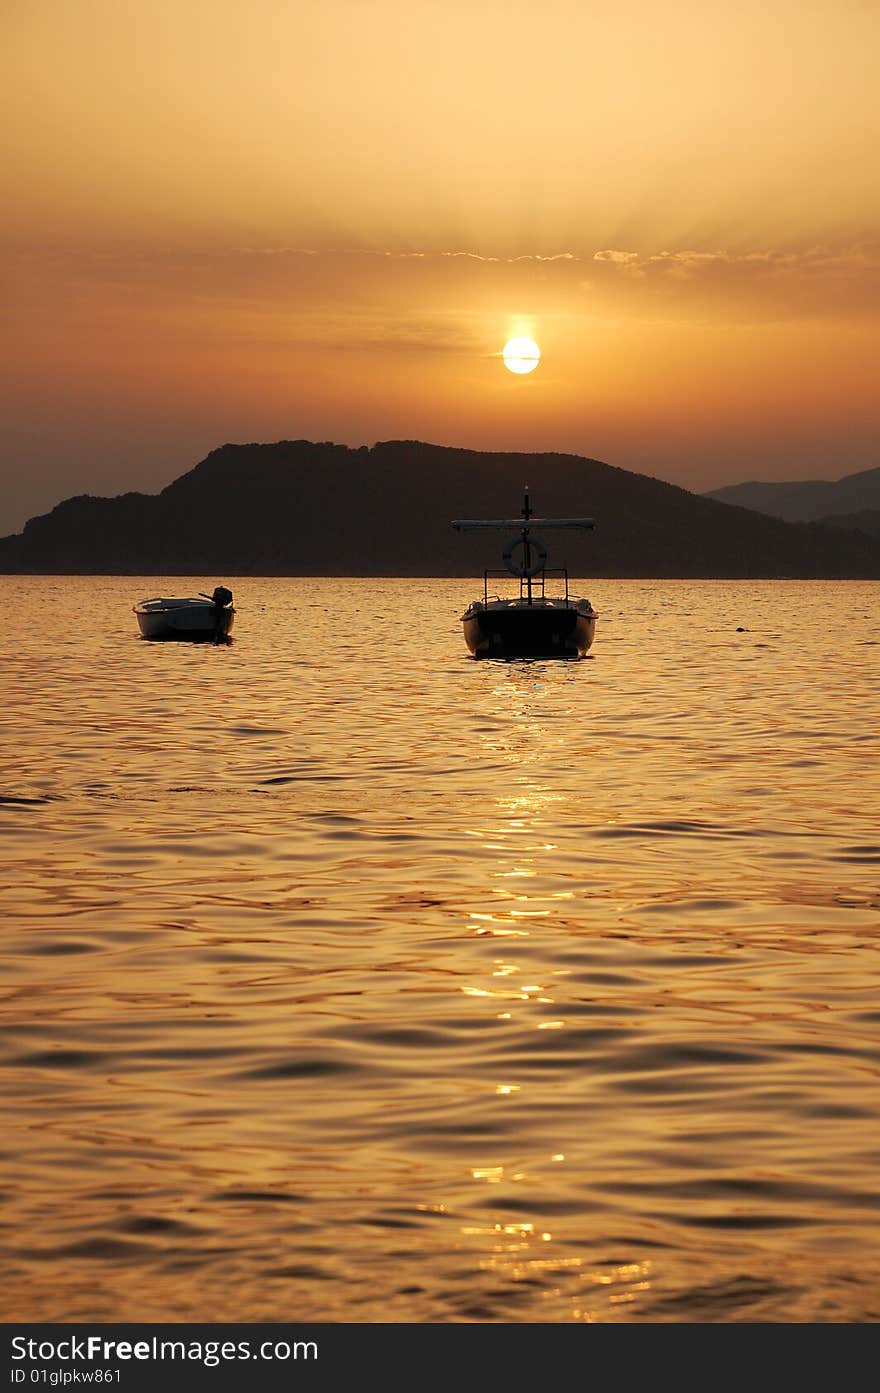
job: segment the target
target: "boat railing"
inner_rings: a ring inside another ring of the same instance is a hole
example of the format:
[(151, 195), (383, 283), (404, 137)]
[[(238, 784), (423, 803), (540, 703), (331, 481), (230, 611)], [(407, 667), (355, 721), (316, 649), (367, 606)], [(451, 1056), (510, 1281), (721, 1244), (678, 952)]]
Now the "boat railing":
[[(520, 587), (519, 600), (526, 600), (530, 603), (534, 600), (542, 600), (546, 599), (545, 577), (558, 577), (564, 580), (564, 595), (559, 597), (564, 603), (565, 607), (570, 607), (568, 580), (568, 573), (566, 567), (552, 568), (543, 567), (531, 576), (519, 578)], [(488, 605), (490, 600), (488, 585), (490, 578), (509, 577), (510, 573), (509, 569), (486, 569), (484, 573), (484, 604)]]

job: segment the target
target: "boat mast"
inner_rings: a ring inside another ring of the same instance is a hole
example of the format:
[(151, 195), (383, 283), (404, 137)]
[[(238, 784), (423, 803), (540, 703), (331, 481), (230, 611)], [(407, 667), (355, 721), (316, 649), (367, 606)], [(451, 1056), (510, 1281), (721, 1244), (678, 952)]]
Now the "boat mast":
[[(452, 521), (452, 527), (457, 530), (466, 531), (477, 529), (518, 529), (519, 534), (502, 554), (508, 570), (514, 575), (520, 576), (520, 599), (526, 598), (528, 606), (533, 604), (532, 567), (531, 520), (534, 515), (530, 501), (529, 488), (526, 483), (520, 519), (511, 518), (499, 519), (457, 519)], [(537, 524), (540, 528), (593, 530), (594, 523), (591, 518), (548, 519), (539, 517)], [(536, 537), (536, 553), (539, 559), (537, 570), (541, 573), (542, 595), (544, 595), (546, 550), (540, 539)], [(513, 564), (512, 557), (513, 549), (521, 543), (523, 547), (523, 558), (521, 567)], [(488, 605), (488, 570), (484, 575), (484, 600)]]
[(532, 515), (530, 504), (528, 483), (524, 490), (524, 499), (522, 511), (523, 521), (521, 537), (523, 545), (523, 566), (527, 573), (526, 577), (527, 589), (527, 604), (532, 605), (532, 582), (529, 537), (529, 520)]

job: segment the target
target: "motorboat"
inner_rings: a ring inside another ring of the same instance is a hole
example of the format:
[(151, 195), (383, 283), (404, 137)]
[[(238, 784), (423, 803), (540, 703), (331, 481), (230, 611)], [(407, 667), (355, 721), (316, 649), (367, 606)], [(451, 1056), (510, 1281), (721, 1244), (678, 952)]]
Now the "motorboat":
[(234, 620), (233, 596), (231, 590), (223, 586), (217, 586), (210, 597), (201, 593), (195, 597), (173, 598), (164, 597), (145, 599), (133, 607), (142, 637), (151, 640), (178, 640), (224, 642), (228, 636)]
[[(593, 530), (593, 518), (550, 519), (534, 517), (526, 487), (521, 519), (457, 519), (451, 525), (458, 531), (493, 529), (497, 530), (518, 529), (501, 554), (506, 570), (484, 570), (483, 596), (473, 601), (461, 617), (465, 641), (474, 658), (560, 657), (582, 658), (594, 641), (597, 614), (589, 600), (570, 598), (567, 567), (547, 568), (547, 547), (532, 530), (535, 525), (543, 530), (574, 529)], [(510, 574), (519, 580), (519, 594), (509, 598), (490, 592), (490, 579)], [(555, 583), (558, 594), (548, 591), (548, 578)]]

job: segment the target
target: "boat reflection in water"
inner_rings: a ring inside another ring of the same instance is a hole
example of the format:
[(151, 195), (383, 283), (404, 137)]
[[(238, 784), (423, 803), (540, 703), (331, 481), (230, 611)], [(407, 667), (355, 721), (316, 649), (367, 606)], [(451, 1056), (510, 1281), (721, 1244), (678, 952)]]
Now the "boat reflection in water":
[[(553, 519), (534, 518), (526, 488), (521, 519), (456, 520), (451, 524), (457, 531), (517, 528), (518, 532), (502, 552), (506, 570), (484, 570), (484, 597), (473, 601), (461, 617), (466, 645), (475, 658), (559, 657), (583, 658), (594, 640), (597, 614), (588, 600), (570, 598), (567, 569), (546, 567), (547, 551), (541, 539), (532, 533), (533, 522), (543, 529), (594, 529), (594, 520), (587, 518)], [(509, 573), (519, 579), (519, 596), (508, 599), (489, 592), (489, 579)], [(547, 594), (547, 577), (557, 578), (560, 594)]]

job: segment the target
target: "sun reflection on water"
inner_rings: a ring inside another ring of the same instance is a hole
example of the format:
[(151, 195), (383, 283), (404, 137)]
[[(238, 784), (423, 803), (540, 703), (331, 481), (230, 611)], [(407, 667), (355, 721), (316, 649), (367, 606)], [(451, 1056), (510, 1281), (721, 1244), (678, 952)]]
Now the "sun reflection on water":
[[(499, 1220), (486, 1224), (470, 1223), (461, 1226), (460, 1231), (465, 1239), (482, 1241), (485, 1250), (478, 1263), (483, 1270), (514, 1284), (538, 1281), (545, 1302), (566, 1302), (571, 1320), (586, 1323), (609, 1319), (608, 1307), (627, 1306), (648, 1295), (653, 1285), (651, 1260), (598, 1266), (583, 1256), (562, 1251), (548, 1256), (546, 1247), (554, 1242), (554, 1234), (530, 1221)], [(547, 1285), (554, 1277), (566, 1279), (564, 1285)]]

